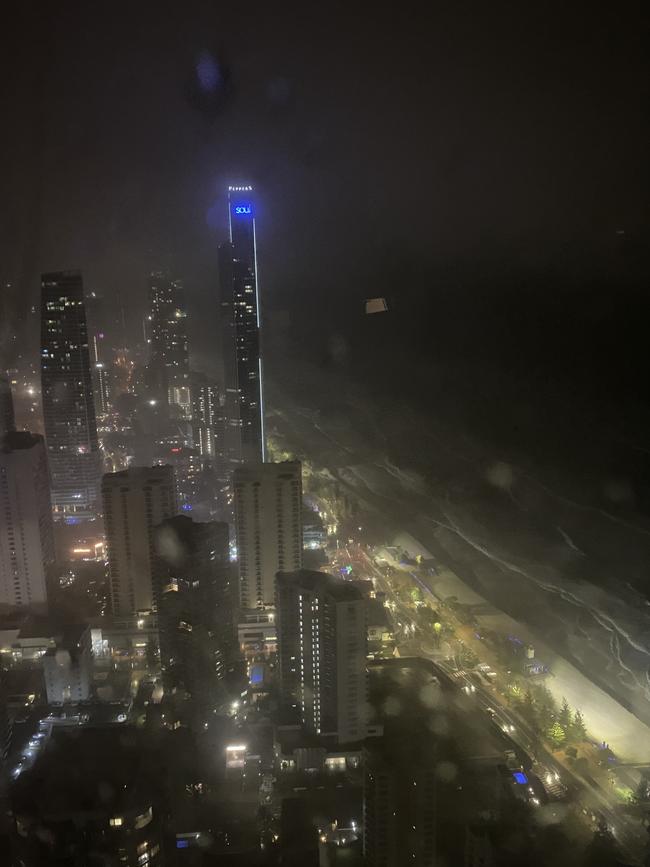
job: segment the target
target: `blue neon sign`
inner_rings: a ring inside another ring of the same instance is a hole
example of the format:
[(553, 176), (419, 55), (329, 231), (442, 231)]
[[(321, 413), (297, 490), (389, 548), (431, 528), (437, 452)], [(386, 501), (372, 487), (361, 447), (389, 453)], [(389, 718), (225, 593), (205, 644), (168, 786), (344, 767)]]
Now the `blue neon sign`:
[(249, 204), (245, 204), (243, 205), (238, 205), (234, 206), (233, 210), (236, 215), (252, 215), (252, 206)]

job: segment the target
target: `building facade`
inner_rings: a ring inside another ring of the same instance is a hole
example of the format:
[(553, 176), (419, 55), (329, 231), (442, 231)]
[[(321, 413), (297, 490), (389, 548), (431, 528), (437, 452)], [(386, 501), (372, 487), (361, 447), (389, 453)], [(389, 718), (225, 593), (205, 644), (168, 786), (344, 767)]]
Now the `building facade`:
[(102, 493), (108, 555), (111, 601), (113, 615), (129, 616), (141, 611), (157, 610), (158, 590), (154, 582), (154, 528), (163, 521), (176, 513), (176, 499), (173, 468), (166, 466), (138, 467), (103, 476)]
[(156, 529), (156, 576), (161, 589), (158, 616), (163, 683), (166, 693), (181, 691), (189, 695), (199, 717), (203, 723), (216, 702), (220, 685), (226, 671), (226, 661), (234, 642), (233, 611), (230, 577), (228, 524), (216, 522), (199, 523), (186, 516), (177, 516), (164, 521)]
[(0, 371), (0, 438), (7, 434), (16, 430), (12, 392), (10, 379), (4, 372)]
[(204, 374), (194, 372), (191, 381), (192, 403), (192, 412), (194, 444), (201, 457), (212, 462), (215, 466), (223, 464), (224, 454), (224, 413), (221, 404), (219, 385)]
[(265, 461), (263, 374), (260, 333), (261, 317), (256, 247), (255, 209), (252, 186), (231, 186), (228, 193), (230, 241), (219, 248), (220, 308), (225, 389), (225, 440), (227, 460), (232, 464)]
[(377, 743), (366, 750), (364, 765), (364, 858), (369, 867), (400, 867), (405, 863), (426, 867), (434, 867), (438, 860), (435, 844), (436, 803), (436, 767), (424, 761), (420, 767), (409, 766), (406, 774), (402, 760), (384, 749)]
[(309, 730), (319, 735), (334, 735), (339, 743), (350, 743), (365, 739), (367, 732), (367, 706), (365, 602), (359, 590), (344, 580), (319, 572), (301, 570), (295, 573), (277, 574), (277, 606), (278, 644), (281, 688), (285, 701), (299, 708), (303, 725)]
[(92, 674), (91, 630), (89, 626), (83, 625), (67, 628), (56, 642), (56, 646), (48, 649), (43, 657), (43, 668), (48, 704), (75, 703), (88, 700), (91, 694)]
[(150, 349), (149, 369), (152, 392), (156, 394), (155, 398), (165, 403), (183, 417), (189, 417), (191, 409), (190, 394), (189, 349), (187, 330), (187, 316), (184, 304), (182, 283), (161, 272), (153, 272), (150, 277), (149, 297), (150, 307), (147, 319), (147, 338)]
[(93, 517), (97, 506), (101, 462), (99, 454), (82, 278), (79, 271), (46, 273), (42, 277), (41, 302), (41, 375), (43, 412), (51, 478), (52, 504), (57, 518)]
[(0, 603), (14, 607), (30, 607), (37, 611), (47, 609), (46, 577), (48, 568), (54, 560), (54, 541), (46, 449), (43, 437), (25, 432), (14, 432), (6, 435), (0, 442)]
[(275, 580), (277, 572), (294, 571), (302, 567), (302, 492), (301, 463), (295, 462), (251, 464), (237, 467), (233, 475), (234, 506), (240, 582), (239, 594), (241, 608), (260, 608), (275, 604)]

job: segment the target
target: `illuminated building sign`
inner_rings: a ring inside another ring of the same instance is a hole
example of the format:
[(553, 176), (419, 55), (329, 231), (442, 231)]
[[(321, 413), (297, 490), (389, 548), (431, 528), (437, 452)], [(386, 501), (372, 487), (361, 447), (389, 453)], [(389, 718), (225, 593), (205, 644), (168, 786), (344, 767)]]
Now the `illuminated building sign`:
[(233, 208), (234, 213), (237, 215), (252, 215), (252, 206), (249, 204), (243, 204), (241, 205), (235, 205)]

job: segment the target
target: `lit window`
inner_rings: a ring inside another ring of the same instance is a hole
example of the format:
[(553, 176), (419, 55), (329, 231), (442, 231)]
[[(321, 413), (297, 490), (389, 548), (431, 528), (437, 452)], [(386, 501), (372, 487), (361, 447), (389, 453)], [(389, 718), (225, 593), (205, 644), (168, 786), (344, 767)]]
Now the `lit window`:
[(123, 818), (121, 817), (114, 817), (110, 819), (109, 823), (111, 827), (119, 827), (123, 825)]
[(144, 827), (149, 824), (152, 820), (152, 809), (150, 806), (147, 811), (135, 817), (134, 824), (135, 829), (140, 829)]

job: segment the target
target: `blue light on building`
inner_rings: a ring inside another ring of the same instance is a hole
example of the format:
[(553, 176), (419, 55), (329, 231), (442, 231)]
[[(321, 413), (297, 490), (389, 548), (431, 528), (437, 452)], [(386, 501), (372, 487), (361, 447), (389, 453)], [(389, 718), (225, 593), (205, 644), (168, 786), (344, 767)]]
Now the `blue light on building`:
[(264, 665), (252, 665), (250, 671), (249, 681), (251, 685), (259, 685), (263, 683), (264, 679)]
[(226, 462), (231, 465), (243, 462), (257, 462), (265, 460), (263, 372), (260, 331), (261, 323), (256, 241), (256, 203), (251, 185), (235, 185), (228, 188), (229, 243), (221, 245), (219, 253), (220, 295), (220, 317), (222, 324), (222, 339), (225, 397), (225, 426), (224, 447)]

